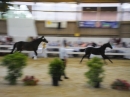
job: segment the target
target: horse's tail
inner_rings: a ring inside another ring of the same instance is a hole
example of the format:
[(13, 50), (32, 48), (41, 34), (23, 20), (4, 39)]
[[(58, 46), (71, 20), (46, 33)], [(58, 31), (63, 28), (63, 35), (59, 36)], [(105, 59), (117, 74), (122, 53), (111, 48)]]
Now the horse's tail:
[(13, 53), (13, 52), (16, 47), (17, 43), (16, 42), (13, 46), (13, 48), (11, 52), (12, 55)]

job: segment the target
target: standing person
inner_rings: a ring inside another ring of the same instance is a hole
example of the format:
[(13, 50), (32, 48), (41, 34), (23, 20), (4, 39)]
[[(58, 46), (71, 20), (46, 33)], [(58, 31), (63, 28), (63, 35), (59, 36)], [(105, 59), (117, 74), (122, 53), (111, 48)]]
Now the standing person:
[(46, 57), (47, 59), (46, 47), (46, 43), (44, 43), (46, 42), (42, 43), (42, 53), (45, 59)]
[[(66, 49), (67, 45), (66, 43), (63, 43), (63, 46), (60, 47), (59, 54), (60, 59), (63, 61), (64, 65), (64, 71), (63, 75), (66, 80), (67, 79), (69, 78), (67, 77), (65, 72), (67, 60), (67, 56), (68, 57)], [(59, 79), (61, 81), (62, 81), (61, 77), (62, 75), (61, 75)]]
[(34, 40), (35, 39), (31, 36), (27, 38), (27, 42), (30, 42)]
[(78, 45), (82, 45), (82, 41), (81, 38), (77, 38), (79, 39), (77, 41)]
[(67, 41), (64, 37), (63, 41), (63, 45), (67, 44)]

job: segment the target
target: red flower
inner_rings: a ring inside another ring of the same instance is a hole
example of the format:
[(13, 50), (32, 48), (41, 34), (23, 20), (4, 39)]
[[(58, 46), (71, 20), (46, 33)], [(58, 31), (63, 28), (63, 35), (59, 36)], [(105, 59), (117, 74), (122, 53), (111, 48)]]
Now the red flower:
[(30, 76), (30, 79), (34, 79), (34, 76)]
[(27, 76), (22, 80), (24, 81), (26, 85), (36, 85), (39, 80), (37, 78), (36, 80), (34, 76)]

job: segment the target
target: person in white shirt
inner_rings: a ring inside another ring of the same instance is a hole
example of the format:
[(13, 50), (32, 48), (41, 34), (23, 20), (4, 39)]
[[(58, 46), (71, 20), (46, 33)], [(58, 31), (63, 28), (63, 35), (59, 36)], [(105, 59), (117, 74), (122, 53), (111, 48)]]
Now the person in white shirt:
[[(59, 55), (60, 59), (64, 62), (64, 71), (63, 75), (65, 79), (68, 79), (68, 77), (67, 77), (65, 72), (67, 60), (68, 57), (66, 49), (67, 45), (66, 43), (63, 43), (63, 47), (62, 45), (59, 50)], [(61, 76), (60, 76), (59, 80), (62, 81)]]

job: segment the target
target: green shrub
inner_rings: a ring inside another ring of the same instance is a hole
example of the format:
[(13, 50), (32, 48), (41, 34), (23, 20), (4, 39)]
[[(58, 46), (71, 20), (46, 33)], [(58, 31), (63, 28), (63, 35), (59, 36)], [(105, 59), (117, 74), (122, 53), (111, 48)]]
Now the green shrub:
[(25, 55), (21, 53), (16, 52), (13, 54), (9, 54), (4, 57), (2, 61), (2, 65), (1, 63), (2, 66), (6, 66), (8, 70), (8, 73), (6, 77), (5, 76), (5, 80), (6, 80), (12, 85), (17, 83), (17, 78), (18, 78), (22, 76), (22, 70), (24, 67), (25, 65), (26, 67), (27, 56), (25, 56)]
[(89, 67), (89, 71), (85, 73), (85, 76), (89, 79), (88, 82), (91, 86), (94, 86), (98, 83), (102, 82), (104, 77), (104, 72), (103, 74), (104, 70), (103, 68), (102, 68), (104, 64), (103, 63), (100, 58), (95, 57), (91, 59), (87, 62), (87, 66)]
[(64, 65), (62, 60), (58, 58), (55, 58), (54, 60), (50, 62), (49, 67), (49, 74), (52, 76), (58, 77), (63, 74), (64, 70)]

